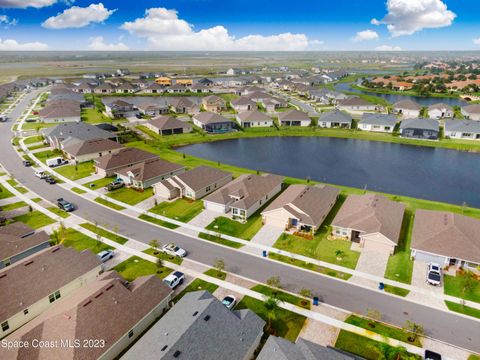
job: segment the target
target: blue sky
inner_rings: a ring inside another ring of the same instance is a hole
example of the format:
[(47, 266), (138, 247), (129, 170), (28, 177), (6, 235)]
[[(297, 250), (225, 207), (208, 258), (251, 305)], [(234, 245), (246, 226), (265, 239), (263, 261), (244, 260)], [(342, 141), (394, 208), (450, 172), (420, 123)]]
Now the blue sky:
[(250, 0), (236, 1), (192, 0), (97, 0), (0, 0), (0, 50), (46, 49), (53, 50), (271, 50), (373, 50), (377, 49), (426, 50), (480, 50), (480, 0), (387, 0), (283, 1)]

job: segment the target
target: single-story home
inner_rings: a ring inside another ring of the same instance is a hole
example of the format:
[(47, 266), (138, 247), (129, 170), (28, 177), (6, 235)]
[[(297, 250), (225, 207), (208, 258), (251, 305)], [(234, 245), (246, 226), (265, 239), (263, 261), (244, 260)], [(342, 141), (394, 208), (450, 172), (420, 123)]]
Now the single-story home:
[(136, 148), (130, 147), (128, 148), (124, 148), (116, 153), (107, 155), (100, 158), (94, 159), (95, 165), (96, 173), (106, 177), (114, 175), (116, 171), (137, 165), (146, 161), (154, 160), (159, 157), (155, 154), (138, 149)]
[(428, 107), (428, 113), (429, 117), (435, 119), (448, 118), (452, 118), (454, 117), (454, 113), (453, 109), (450, 105), (443, 103), (436, 103), (438, 104), (433, 104)]
[(233, 131), (235, 127), (235, 122), (219, 114), (211, 112), (201, 112), (192, 116), (193, 124), (199, 127), (203, 130), (209, 133), (222, 133), (229, 132)]
[(174, 97), (170, 99), (169, 100), (169, 104), (171, 108), (172, 111), (178, 114), (193, 113), (198, 111), (198, 106), (194, 104), (191, 100), (185, 97)]
[(175, 175), (167, 179), (153, 185), (154, 193), (158, 196), (163, 198), (172, 199), (179, 197), (184, 197), (196, 200), (205, 196), (220, 188), (232, 180), (232, 174), (218, 169), (206, 166), (200, 166), (178, 175)]
[(73, 160), (77, 163), (79, 163), (93, 160), (100, 157), (110, 154), (114, 154), (120, 151), (124, 147), (117, 142), (107, 139), (91, 139), (89, 140), (81, 140), (73, 142), (69, 142), (65, 147), (64, 145), (63, 150), (67, 158)]
[(347, 129), (351, 128), (352, 117), (344, 112), (338, 110), (335, 110), (322, 113), (318, 120), (318, 126), (324, 128), (335, 128), (333, 127), (342, 128), (347, 128)]
[(438, 140), (439, 132), (439, 124), (437, 120), (424, 118), (418, 118), (412, 119), (403, 120), (400, 125), (400, 133), (402, 137), (416, 138), (421, 139), (434, 140)]
[(176, 118), (171, 116), (167, 116), (163, 115), (150, 120), (145, 123), (145, 126), (149, 129), (160, 135), (166, 135), (177, 134), (188, 133), (192, 131), (192, 126), (187, 122), (181, 121)]
[(266, 224), (288, 230), (294, 229), (298, 231), (313, 233), (317, 231), (336, 202), (340, 190), (331, 186), (321, 185), (310, 186), (295, 184), (290, 186), (271, 203), (261, 214), (263, 223)]
[(384, 114), (368, 113), (364, 113), (361, 120), (359, 121), (358, 126), (360, 130), (377, 132), (381, 132), (392, 133), (398, 120), (394, 114)]
[(139, 112), (134, 105), (130, 103), (123, 100), (118, 99), (111, 102), (104, 103), (105, 107), (105, 113), (109, 116), (114, 118), (129, 117), (136, 116)]
[(150, 102), (144, 102), (137, 105), (136, 106), (140, 113), (144, 115), (152, 116), (156, 116), (162, 114), (167, 114), (169, 111), (169, 106), (165, 104), (163, 105)]
[(258, 175), (246, 174), (240, 176), (222, 188), (209, 195), (203, 200), (205, 208), (222, 214), (231, 213), (233, 219), (245, 221), (263, 205), (264, 205), (282, 190), (283, 177), (271, 174)]
[(445, 137), (456, 139), (476, 140), (480, 140), (480, 122), (469, 120), (454, 120), (445, 120), (444, 127), (444, 133)]
[(45, 107), (38, 112), (38, 115), (41, 121), (48, 123), (59, 122), (79, 122), (81, 119), (81, 104), (78, 100), (61, 99), (56, 100), (52, 100), (47, 103)]
[(146, 93), (154, 94), (155, 93), (162, 93), (164, 90), (163, 86), (155, 82), (152, 83), (147, 86), (142, 90)]
[(374, 111), (377, 109), (377, 105), (371, 103), (359, 97), (355, 96), (352, 96), (342, 100), (340, 100), (337, 102), (339, 110), (350, 111), (348, 112), (355, 111)]
[(310, 126), (311, 120), (307, 113), (295, 109), (291, 109), (284, 112), (280, 112), (278, 115), (278, 119), (281, 126), (300, 126), (305, 127)]
[(114, 92), (115, 92), (115, 90), (113, 86), (111, 84), (107, 83), (103, 83), (94, 88), (93, 92), (96, 94), (110, 94)]
[(248, 111), (244, 111), (237, 114), (236, 117), (237, 122), (244, 128), (255, 127), (270, 127), (274, 125), (273, 119), (264, 113), (257, 110), (252, 110)]
[(480, 265), (480, 220), (467, 216), (449, 212), (428, 210), (416, 210), (412, 234), (411, 252), (413, 259), (425, 262), (434, 262), (440, 264), (440, 266), (453, 266), (467, 268), (474, 270)]
[(402, 100), (397, 102), (393, 105), (393, 112), (398, 115), (405, 119), (417, 118), (420, 116), (421, 106), (413, 100), (407, 99), (406, 100)]
[(349, 195), (340, 209), (332, 222), (332, 232), (333, 236), (346, 239), (353, 242), (359, 243), (361, 247), (367, 247), (372, 250), (381, 252), (386, 251), (392, 255), (398, 244), (404, 215), (405, 207), (403, 203), (393, 201), (380, 194), (366, 194), (364, 195)]
[(473, 105), (462, 106), (461, 111), (464, 117), (471, 120), (480, 121), (480, 104), (471, 104)]
[(257, 104), (249, 98), (247, 97), (242, 97), (235, 99), (230, 102), (231, 106), (235, 111), (240, 112), (245, 111), (256, 110), (257, 108)]
[(148, 160), (137, 164), (120, 169), (115, 171), (116, 176), (124, 182), (128, 186), (143, 190), (148, 188), (157, 183), (175, 175), (182, 174), (185, 170), (184, 166), (166, 161), (158, 158), (152, 160)]
[(202, 104), (205, 110), (209, 112), (217, 112), (226, 111), (227, 109), (226, 103), (223, 99), (216, 95), (209, 95), (211, 96), (207, 96), (202, 99)]

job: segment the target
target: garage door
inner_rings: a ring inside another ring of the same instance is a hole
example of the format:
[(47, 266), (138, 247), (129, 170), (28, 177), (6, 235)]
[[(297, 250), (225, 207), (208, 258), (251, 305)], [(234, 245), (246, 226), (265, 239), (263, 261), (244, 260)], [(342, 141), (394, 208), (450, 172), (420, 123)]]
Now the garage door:
[(282, 217), (271, 215), (265, 215), (264, 218), (265, 224), (276, 227), (284, 229), (286, 227), (288, 220)]
[(441, 256), (438, 256), (422, 252), (418, 251), (417, 251), (415, 255), (415, 260), (416, 260), (427, 263), (433, 262), (442, 265), (445, 263), (445, 257)]
[(220, 213), (225, 213), (225, 206), (221, 204), (205, 201), (204, 202), (205, 209), (213, 211)]

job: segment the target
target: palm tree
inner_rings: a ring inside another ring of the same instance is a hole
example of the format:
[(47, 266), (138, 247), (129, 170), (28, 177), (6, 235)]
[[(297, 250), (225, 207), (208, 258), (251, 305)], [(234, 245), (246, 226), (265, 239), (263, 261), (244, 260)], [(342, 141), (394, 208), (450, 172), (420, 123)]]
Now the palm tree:
[(335, 252), (335, 253), (337, 260), (343, 260), (341, 259), (345, 256), (345, 252), (343, 250), (337, 249)]
[(267, 330), (270, 334), (275, 335), (275, 330), (273, 326), (273, 322), (276, 318), (276, 314), (279, 307), (280, 300), (274, 297), (269, 296), (271, 297), (266, 298), (263, 304), (265, 308), (267, 317)]

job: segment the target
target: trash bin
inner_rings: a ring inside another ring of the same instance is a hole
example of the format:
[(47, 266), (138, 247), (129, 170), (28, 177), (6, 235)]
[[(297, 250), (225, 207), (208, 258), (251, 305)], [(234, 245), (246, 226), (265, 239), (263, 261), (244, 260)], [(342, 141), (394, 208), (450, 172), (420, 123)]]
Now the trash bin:
[(314, 298), (313, 296), (313, 305), (318, 306), (319, 304), (319, 298), (315, 296)]
[(384, 290), (385, 286), (386, 285), (382, 282), (380, 282), (378, 287), (380, 291), (381, 290)]
[(267, 257), (267, 251), (265, 250), (262, 251), (262, 256), (265, 257)]

